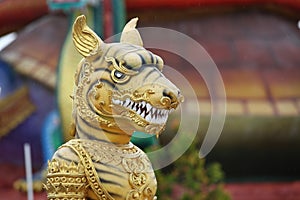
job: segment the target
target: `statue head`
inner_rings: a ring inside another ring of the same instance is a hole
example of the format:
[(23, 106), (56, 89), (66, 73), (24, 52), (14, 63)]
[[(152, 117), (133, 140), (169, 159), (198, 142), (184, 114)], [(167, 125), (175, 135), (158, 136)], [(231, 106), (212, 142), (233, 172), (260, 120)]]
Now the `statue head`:
[(75, 76), (75, 83), (73, 109), (73, 113), (75, 120), (79, 117), (84, 123), (111, 133), (126, 134), (129, 136), (135, 131), (139, 131), (159, 135), (164, 129), (169, 113), (176, 109), (183, 99), (179, 89), (162, 74), (163, 64), (162, 58), (144, 48), (140, 34), (136, 28), (137, 17), (128, 22), (123, 29), (119, 43), (106, 43), (94, 32), (87, 26), (85, 16), (82, 15), (77, 18), (73, 26), (73, 41), (76, 48), (83, 58), (79, 64), (77, 72)]

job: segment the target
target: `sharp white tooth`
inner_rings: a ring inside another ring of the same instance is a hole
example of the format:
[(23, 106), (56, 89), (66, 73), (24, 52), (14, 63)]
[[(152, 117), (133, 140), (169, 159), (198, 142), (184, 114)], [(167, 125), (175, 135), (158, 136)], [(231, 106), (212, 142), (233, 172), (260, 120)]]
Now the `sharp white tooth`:
[(154, 117), (152, 118), (151, 116), (151, 123), (155, 123), (155, 118)]
[(120, 102), (120, 100), (116, 99), (115, 102), (115, 104), (119, 104)]
[(140, 105), (139, 102), (136, 106), (136, 110), (140, 110)]
[(149, 112), (152, 106), (148, 103), (146, 104), (147, 112)]
[(156, 119), (156, 124), (159, 124), (160, 118), (158, 116)]
[(154, 117), (151, 116), (150, 118), (150, 122), (153, 123), (154, 123)]
[(160, 108), (159, 112), (160, 117), (163, 113), (161, 109)]
[(137, 111), (138, 116), (139, 115), (141, 115), (141, 110), (139, 108)]
[(144, 119), (145, 117), (145, 112), (141, 113), (141, 115)]
[(156, 108), (152, 107), (152, 112), (153, 114), (158, 110)]
[(130, 108), (131, 110), (131, 108), (134, 103), (133, 101), (130, 101), (130, 106), (129, 104)]
[(156, 118), (152, 118), (152, 122), (150, 123), (156, 123)]
[(145, 120), (152, 123), (151, 117), (150, 114), (148, 114), (145, 119), (147, 119)]
[(128, 107), (128, 106), (130, 102), (131, 101), (127, 98), (124, 104), (124, 106)]
[(167, 114), (164, 120), (164, 123), (168, 122), (167, 121), (168, 117)]

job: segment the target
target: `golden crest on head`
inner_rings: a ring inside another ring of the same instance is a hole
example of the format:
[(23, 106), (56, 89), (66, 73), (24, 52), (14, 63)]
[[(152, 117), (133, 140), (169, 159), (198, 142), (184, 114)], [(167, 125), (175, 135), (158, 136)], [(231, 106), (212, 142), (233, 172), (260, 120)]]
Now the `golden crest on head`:
[(78, 51), (82, 56), (87, 57), (93, 55), (98, 52), (97, 51), (97, 50), (103, 42), (100, 37), (98, 37), (96, 33), (88, 27), (86, 21), (86, 16), (82, 15), (78, 17), (74, 23), (73, 28), (73, 41), (75, 46)]
[(136, 30), (136, 25), (138, 20), (137, 16), (136, 18), (131, 19), (125, 26), (122, 32), (122, 34), (120, 40), (121, 43), (126, 43), (133, 44), (139, 46), (143, 46), (143, 42), (139, 33), (137, 29)]
[[(94, 31), (89, 28), (86, 21), (86, 17), (84, 15), (80, 15), (75, 21), (73, 27), (73, 41), (76, 48), (80, 54), (84, 57), (86, 57), (94, 55), (100, 51), (101, 53), (101, 46), (104, 42), (102, 40)], [(139, 46), (143, 46), (143, 42), (139, 33), (137, 29), (136, 30), (136, 25), (138, 20), (137, 16), (136, 18), (131, 19), (125, 26), (122, 32), (120, 40), (121, 43), (126, 43), (133, 44)]]

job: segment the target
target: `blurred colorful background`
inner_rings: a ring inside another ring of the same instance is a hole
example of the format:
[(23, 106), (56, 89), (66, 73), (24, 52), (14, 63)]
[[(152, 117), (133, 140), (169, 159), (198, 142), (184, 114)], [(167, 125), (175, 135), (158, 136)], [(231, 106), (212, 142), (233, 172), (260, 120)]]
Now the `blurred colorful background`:
[[(300, 199), (300, 29), (300, 1), (296, 0), (172, 0), (47, 0), (1, 0), (0, 5), (0, 44), (3, 45), (0, 50), (0, 196), (9, 199), (26, 199), (26, 193), (22, 192), (25, 174), (23, 145), (28, 142), (31, 146), (33, 171), (36, 173), (34, 178), (40, 181), (45, 164), (59, 145), (70, 138), (68, 131), (71, 114), (71, 97), (74, 73), (81, 57), (75, 51), (70, 38), (72, 22), (80, 13), (88, 16), (89, 24), (101, 38), (105, 39), (120, 32), (127, 21), (133, 17), (139, 16), (138, 27), (164, 27), (184, 33), (198, 42), (212, 58), (221, 74), (226, 92), (226, 117), (222, 134), (213, 150), (203, 159), (198, 159), (198, 152), (211, 119), (211, 98), (205, 82), (188, 61), (170, 52), (154, 49), (164, 60), (166, 65), (171, 66), (189, 80), (193, 87), (193, 91), (188, 88), (180, 88), (186, 95), (186, 106), (182, 108), (189, 112), (192, 124), (195, 105), (199, 105), (201, 114), (198, 133), (191, 148), (177, 161), (170, 166), (157, 172), (160, 188), (161, 199), (222, 199), (245, 200), (251, 199), (262, 200)], [(136, 137), (132, 141), (147, 150), (164, 146), (172, 140), (180, 122), (177, 112), (170, 117), (166, 131), (158, 140), (151, 138), (141, 141)], [(45, 191), (35, 192), (35, 199), (46, 199)], [(194, 91), (197, 96), (197, 102), (189, 101), (189, 96)], [(199, 53), (191, 51), (191, 56), (197, 58)], [(43, 190), (37, 186), (36, 190)], [(189, 47), (183, 46), (187, 51)]]

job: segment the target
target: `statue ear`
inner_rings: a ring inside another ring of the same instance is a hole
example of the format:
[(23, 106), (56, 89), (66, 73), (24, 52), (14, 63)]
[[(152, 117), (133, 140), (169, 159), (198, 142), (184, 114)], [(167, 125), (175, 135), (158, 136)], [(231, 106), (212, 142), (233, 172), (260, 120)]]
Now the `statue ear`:
[(73, 35), (72, 33), (73, 42), (77, 50), (82, 56), (87, 57), (93, 55), (95, 55), (99, 49), (100, 46), (103, 42), (100, 37), (98, 37), (96, 33), (87, 26), (86, 21), (86, 17), (83, 15), (77, 17), (73, 25)]
[(143, 42), (139, 33), (137, 29), (135, 28), (138, 20), (138, 18), (133, 18), (126, 24), (122, 32), (120, 40), (121, 43), (127, 43), (140, 46), (143, 46)]

